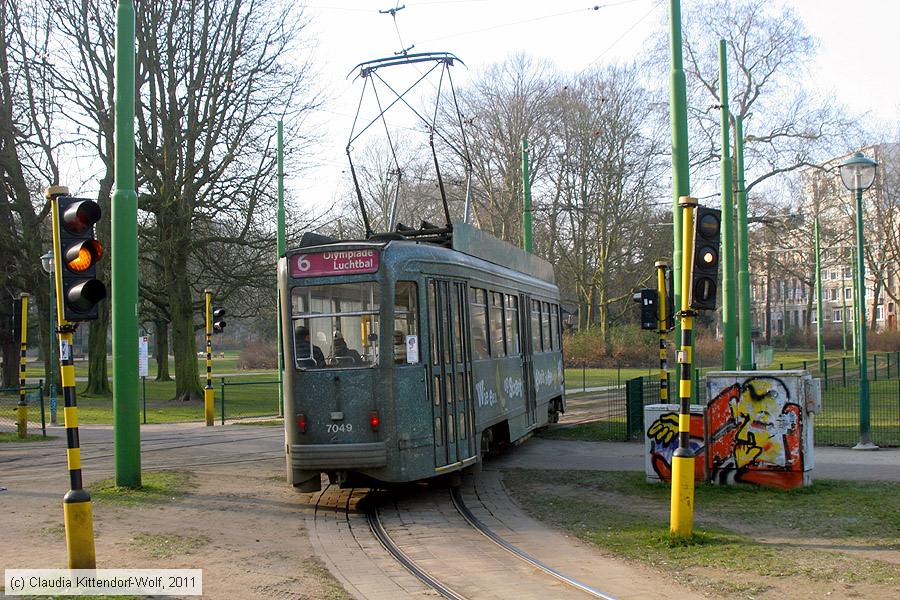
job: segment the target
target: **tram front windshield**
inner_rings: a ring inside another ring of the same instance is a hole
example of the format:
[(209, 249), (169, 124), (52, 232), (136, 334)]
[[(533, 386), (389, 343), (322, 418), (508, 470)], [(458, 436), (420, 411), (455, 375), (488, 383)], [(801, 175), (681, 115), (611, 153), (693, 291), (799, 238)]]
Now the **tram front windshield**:
[(291, 296), (295, 362), (298, 369), (368, 367), (378, 365), (379, 315), (379, 306), (375, 298), (375, 284), (370, 282), (294, 287)]

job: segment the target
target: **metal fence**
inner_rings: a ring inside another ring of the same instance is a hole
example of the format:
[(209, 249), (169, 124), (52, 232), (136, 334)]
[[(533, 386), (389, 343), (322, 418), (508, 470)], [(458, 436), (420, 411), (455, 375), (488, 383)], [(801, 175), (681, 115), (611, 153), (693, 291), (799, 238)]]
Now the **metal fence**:
[[(25, 387), (26, 394), (25, 399), (28, 409), (28, 434), (39, 434), (46, 437), (46, 418), (43, 397), (43, 382), (37, 385), (32, 384)], [(0, 434), (18, 434), (18, 421), (19, 387), (13, 388), (0, 388)]]
[(226, 419), (244, 419), (266, 417), (279, 417), (282, 413), (282, 403), (279, 394), (279, 380), (265, 381), (237, 381), (233, 378), (222, 377), (219, 398), (215, 399), (219, 402), (221, 424), (225, 423)]
[[(820, 412), (815, 415), (815, 444), (820, 445), (851, 446), (859, 442), (859, 369), (849, 370), (849, 358), (840, 370), (822, 371), (822, 404)], [(643, 376), (628, 380), (621, 385), (613, 385), (603, 392), (603, 400), (595, 416), (603, 431), (608, 432), (608, 440), (640, 440), (643, 432), (643, 405), (659, 403), (660, 380), (656, 377)], [(879, 355), (879, 364), (877, 371), (874, 364), (868, 369), (869, 381), (870, 429), (873, 443), (883, 447), (900, 446), (900, 373), (897, 369), (897, 355), (892, 353), (889, 362), (888, 355)], [(698, 371), (695, 375), (694, 386), (696, 393), (693, 403), (704, 405), (708, 402), (706, 380)], [(677, 380), (673, 371), (669, 378), (669, 402), (677, 405)], [(820, 375), (815, 365), (808, 364), (806, 370), (811, 370), (814, 377)], [(784, 365), (788, 368), (802, 368), (802, 365)], [(830, 361), (840, 365), (840, 361)]]

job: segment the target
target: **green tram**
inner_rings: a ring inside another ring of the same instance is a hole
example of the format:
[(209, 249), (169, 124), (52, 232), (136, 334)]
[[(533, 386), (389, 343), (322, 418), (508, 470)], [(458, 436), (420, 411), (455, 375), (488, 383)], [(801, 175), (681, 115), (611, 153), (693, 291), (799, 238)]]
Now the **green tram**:
[(550, 264), (461, 222), (432, 236), (408, 237), (394, 233), (375, 235), (364, 241), (340, 241), (307, 233), (299, 246), (280, 259), (278, 273), (285, 364), (284, 403), (288, 481), (302, 492), (319, 491), (322, 473), (343, 486), (370, 486), (382, 483), (418, 481), (449, 474), (476, 464), (483, 454), (500, 445), (521, 441), (535, 430), (557, 420), (565, 405), (559, 293)]

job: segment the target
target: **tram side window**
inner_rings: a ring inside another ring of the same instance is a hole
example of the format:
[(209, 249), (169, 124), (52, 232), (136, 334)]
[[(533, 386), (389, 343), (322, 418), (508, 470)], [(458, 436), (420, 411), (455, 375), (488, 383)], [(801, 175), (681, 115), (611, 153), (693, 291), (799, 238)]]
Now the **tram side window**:
[(490, 349), (491, 355), (495, 358), (501, 358), (506, 356), (506, 349), (504, 327), (504, 317), (503, 313), (504, 303), (504, 298), (502, 293), (494, 292), (490, 292), (490, 313), (489, 317), (490, 337)]
[(395, 364), (415, 364), (419, 362), (418, 307), (417, 306), (417, 283), (401, 281), (396, 283), (394, 306), (394, 323), (393, 342), (394, 360)]
[(551, 334), (550, 304), (545, 302), (543, 304), (543, 309), (541, 315), (542, 329), (543, 347), (544, 351), (551, 351), (553, 348)]
[(507, 350), (508, 355), (513, 356), (520, 354), (519, 339), (518, 302), (518, 298), (513, 295), (506, 295), (506, 326)]
[(481, 360), (490, 358), (488, 345), (487, 312), (487, 304), (486, 291), (479, 288), (470, 288), (470, 309), (471, 331), (473, 358), (476, 360)]
[(557, 350), (562, 350), (562, 342), (560, 324), (560, 312), (559, 305), (554, 304), (552, 307), (552, 315), (553, 337), (555, 341), (555, 346)]
[(541, 304), (538, 300), (531, 300), (531, 325), (532, 347), (532, 351), (536, 353), (542, 351), (541, 338), (541, 322), (540, 320)]
[(292, 320), (293, 324), (295, 364), (298, 369), (361, 367), (373, 366), (378, 363), (379, 308), (374, 296), (374, 284), (369, 282), (310, 286), (297, 286), (292, 289)]

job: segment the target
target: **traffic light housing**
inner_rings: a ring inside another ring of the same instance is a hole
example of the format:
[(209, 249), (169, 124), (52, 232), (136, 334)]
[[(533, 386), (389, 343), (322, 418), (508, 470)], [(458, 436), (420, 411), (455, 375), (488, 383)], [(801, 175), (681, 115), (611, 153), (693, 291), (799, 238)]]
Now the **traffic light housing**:
[(106, 286), (96, 278), (96, 264), (102, 258), (104, 251), (102, 245), (94, 238), (94, 225), (101, 219), (101, 208), (95, 200), (74, 198), (66, 196), (58, 196), (56, 214), (59, 237), (59, 256), (56, 262), (61, 270), (63, 319), (69, 322), (91, 321), (98, 318), (98, 303), (107, 297)]
[(213, 308), (212, 313), (212, 317), (213, 321), (212, 325), (214, 333), (222, 333), (227, 324), (224, 318), (226, 312), (224, 308)]
[(658, 330), (658, 304), (659, 296), (657, 290), (645, 288), (640, 290), (633, 295), (633, 301), (640, 303), (640, 313), (641, 329), (646, 330)]
[(690, 308), (696, 310), (715, 310), (718, 287), (718, 277), (720, 260), (721, 210), (698, 206), (696, 210), (694, 224), (694, 247), (691, 277), (691, 297)]

